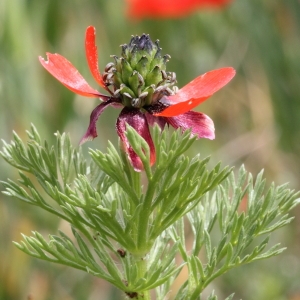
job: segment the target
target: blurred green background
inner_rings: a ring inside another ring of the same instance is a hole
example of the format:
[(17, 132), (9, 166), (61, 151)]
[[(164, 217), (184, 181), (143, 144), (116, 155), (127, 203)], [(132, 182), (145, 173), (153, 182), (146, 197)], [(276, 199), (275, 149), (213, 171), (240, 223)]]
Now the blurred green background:
[[(292, 188), (299, 189), (300, 149), (300, 0), (236, 0), (221, 10), (200, 10), (184, 18), (173, 20), (158, 19), (137, 21), (128, 19), (125, 12), (126, 4), (123, 0), (63, 0), (0, 0), (0, 138), (10, 142), (13, 129), (24, 139), (32, 121), (44, 138), (53, 143), (56, 130), (70, 132), (73, 143), (77, 144), (88, 126), (90, 112), (96, 105), (98, 100), (75, 95), (50, 76), (38, 62), (38, 55), (45, 57), (45, 52), (60, 53), (73, 63), (92, 86), (97, 87), (90, 73), (85, 59), (84, 44), (85, 29), (89, 25), (96, 26), (100, 69), (112, 60), (109, 55), (121, 53), (119, 45), (129, 42), (131, 34), (149, 33), (153, 40), (159, 39), (163, 52), (172, 55), (167, 70), (176, 72), (179, 88), (197, 76), (210, 70), (226, 66), (233, 66), (238, 73), (232, 82), (197, 109), (207, 114), (214, 120), (216, 128), (216, 141), (202, 140), (196, 142), (191, 154), (211, 155), (213, 164), (221, 159), (224, 165), (239, 166), (244, 163), (255, 176), (263, 167), (269, 183), (275, 181), (278, 185), (289, 181)], [(38, 209), (0, 194), (0, 300), (30, 299), (34, 300), (107, 299), (123, 299), (122, 295), (103, 281), (78, 271), (56, 265), (50, 265), (26, 255), (13, 246), (11, 240), (20, 241), (20, 232), (29, 235), (33, 229), (45, 234), (56, 233), (58, 228), (68, 232), (68, 225)], [(280, 256), (231, 271), (212, 285), (221, 299), (232, 293), (237, 293), (234, 299), (255, 300), (300, 300), (300, 208), (293, 210), (296, 218), (290, 226), (281, 230), (273, 238), (274, 243), (279, 241), (289, 248)], [(116, 143), (117, 139), (114, 126), (119, 110), (109, 107), (98, 121), (98, 138), (83, 146), (85, 150), (89, 147), (105, 150), (108, 139)], [(0, 159), (0, 180), (17, 177), (17, 173)]]

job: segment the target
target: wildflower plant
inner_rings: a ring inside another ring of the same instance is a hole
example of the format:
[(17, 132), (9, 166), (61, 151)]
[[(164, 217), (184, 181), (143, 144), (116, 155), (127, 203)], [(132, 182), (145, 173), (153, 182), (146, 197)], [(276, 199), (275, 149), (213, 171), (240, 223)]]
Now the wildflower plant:
[[(109, 282), (121, 290), (129, 299), (169, 299), (173, 283), (183, 268), (188, 269), (188, 276), (173, 299), (203, 299), (203, 290), (216, 278), (236, 267), (280, 254), (284, 249), (278, 244), (269, 246), (270, 234), (289, 223), (293, 219), (287, 214), (299, 201), (299, 193), (289, 190), (287, 185), (266, 187), (262, 171), (255, 179), (242, 167), (237, 172), (220, 164), (208, 169), (209, 158), (190, 157), (185, 153), (199, 137), (214, 138), (213, 121), (204, 114), (190, 111), (230, 81), (234, 74), (233, 68), (225, 68), (209, 72), (199, 77), (181, 89), (173, 88), (177, 77), (164, 69), (168, 56), (161, 56), (158, 43), (153, 43), (148, 36), (134, 37), (128, 45), (122, 45), (122, 57), (113, 57), (115, 62), (107, 65), (102, 76), (98, 70), (94, 28), (89, 27), (86, 36), (86, 48), (88, 63), (94, 78), (109, 95), (100, 93), (89, 86), (71, 63), (58, 54), (48, 54), (48, 61), (39, 58), (43, 66), (55, 77), (75, 93), (90, 97), (99, 97), (102, 101), (91, 114), (90, 125), (82, 141), (97, 137), (96, 122), (106, 105), (123, 107), (116, 126), (120, 141), (118, 148), (109, 142), (106, 152), (90, 149), (88, 157), (84, 157), (80, 148), (73, 146), (67, 134), (56, 133), (56, 144), (51, 146), (41, 138), (33, 124), (28, 134), (28, 140), (25, 144), (15, 132), (11, 143), (5, 143), (1, 155), (10, 165), (19, 170), (20, 179), (16, 181), (9, 179), (2, 183), (5, 188), (4, 193), (32, 205), (37, 206), (68, 222), (72, 229), (73, 237), (61, 232), (46, 238), (36, 231), (30, 236), (23, 235), (23, 241), (14, 244), (21, 250), (34, 257), (79, 269)], [(189, 249), (185, 240), (188, 229), (193, 233), (193, 244)], [(207, 299), (218, 299), (213, 291)], [(168, 128), (168, 124), (176, 128), (172, 133)], [(247, 203), (242, 210), (241, 203)], [(233, 294), (226, 299), (233, 299)]]
[(85, 44), (87, 61), (91, 72), (95, 80), (109, 95), (105, 95), (90, 87), (80, 73), (67, 59), (60, 55), (47, 53), (48, 60), (45, 61), (42, 57), (39, 58), (41, 63), (52, 75), (73, 92), (88, 97), (98, 97), (102, 102), (91, 113), (89, 127), (81, 140), (81, 144), (97, 137), (96, 123), (106, 106), (123, 107), (116, 124), (116, 129), (135, 171), (143, 170), (143, 165), (140, 158), (129, 143), (125, 134), (126, 124), (132, 126), (146, 141), (150, 149), (150, 156), (151, 166), (155, 161), (155, 151), (148, 124), (152, 125), (156, 122), (162, 129), (168, 124), (175, 128), (190, 129), (193, 135), (210, 139), (214, 139), (214, 123), (207, 115), (190, 110), (204, 101), (229, 82), (235, 76), (235, 70), (231, 68), (224, 68), (208, 72), (196, 78), (180, 90), (175, 85), (177, 75), (173, 72), (166, 72), (166, 64), (170, 58), (169, 54), (163, 56), (157, 40), (154, 44), (148, 35), (133, 36), (128, 44), (121, 45), (122, 49), (121, 57), (113, 56), (115, 63), (110, 62), (106, 66), (103, 76), (98, 69), (98, 58), (97, 47), (95, 43), (95, 27), (89, 26), (86, 31)]

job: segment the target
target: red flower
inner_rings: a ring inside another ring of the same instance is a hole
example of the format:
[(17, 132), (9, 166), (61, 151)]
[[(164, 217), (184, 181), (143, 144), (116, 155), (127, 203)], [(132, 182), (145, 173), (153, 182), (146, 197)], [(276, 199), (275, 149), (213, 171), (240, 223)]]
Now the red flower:
[[(87, 59), (90, 70), (93, 76), (100, 86), (110, 94), (106, 96), (89, 86), (89, 85), (78, 71), (67, 59), (60, 55), (47, 53), (47, 58), (46, 62), (41, 56), (39, 59), (44, 68), (65, 86), (75, 93), (89, 97), (98, 97), (102, 102), (91, 113), (89, 126), (81, 141), (83, 143), (88, 140), (92, 140), (97, 136), (96, 123), (99, 117), (105, 108), (110, 105), (116, 107), (125, 106), (122, 110), (117, 120), (116, 129), (119, 136), (122, 141), (131, 163), (136, 171), (142, 170), (143, 166), (141, 160), (133, 150), (129, 144), (125, 134), (126, 127), (126, 123), (132, 126), (145, 140), (149, 144), (151, 165), (155, 162), (155, 148), (150, 133), (148, 124), (152, 125), (156, 123), (162, 128), (167, 124), (173, 126), (174, 128), (191, 129), (192, 133), (200, 138), (214, 139), (214, 126), (213, 122), (209, 117), (202, 113), (189, 111), (204, 101), (229, 82), (235, 74), (235, 70), (229, 67), (211, 71), (200, 76), (189, 83), (173, 95), (163, 95), (158, 99), (157, 93), (155, 100), (141, 107), (137, 105), (131, 105), (124, 103), (116, 90), (112, 91), (107, 85), (107, 80), (99, 73), (98, 64), (97, 48), (95, 44), (95, 28), (91, 26), (86, 30), (85, 46)], [(141, 37), (136, 37), (135, 40), (142, 40), (143, 48), (148, 37), (144, 35)], [(143, 54), (142, 59), (146, 58)]]
[(172, 18), (181, 17), (193, 12), (198, 9), (209, 8), (218, 8), (227, 4), (232, 0), (151, 0), (147, 1), (141, 0), (127, 0), (128, 4), (128, 12), (129, 16), (137, 19), (148, 18), (146, 17), (157, 18)]

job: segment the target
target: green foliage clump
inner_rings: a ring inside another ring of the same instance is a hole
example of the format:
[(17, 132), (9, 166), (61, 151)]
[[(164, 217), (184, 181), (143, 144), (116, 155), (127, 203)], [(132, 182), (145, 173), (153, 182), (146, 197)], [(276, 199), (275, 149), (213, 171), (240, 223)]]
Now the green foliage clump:
[[(148, 145), (130, 126), (127, 130), (127, 137), (134, 150), (140, 157), (145, 167), (145, 176), (133, 170), (124, 152), (117, 150), (110, 142), (106, 153), (96, 150), (90, 150), (90, 160), (86, 160), (79, 149), (73, 147), (67, 135), (56, 133), (57, 142), (54, 147), (44, 143), (33, 125), (26, 146), (16, 133), (11, 144), (5, 143), (1, 155), (11, 165), (19, 170), (20, 178), (18, 182), (9, 179), (4, 182), (5, 194), (39, 207), (70, 223), (74, 239), (61, 232), (57, 235), (50, 235), (48, 240), (36, 231), (31, 237), (23, 235), (23, 241), (15, 244), (21, 250), (34, 257), (80, 269), (109, 282), (124, 292), (129, 297), (139, 299), (150, 299), (150, 289), (156, 289), (157, 299), (166, 299), (171, 286), (183, 267), (187, 267), (189, 275), (174, 299), (200, 299), (203, 290), (217, 277), (238, 266), (277, 255), (285, 249), (278, 244), (268, 247), (270, 234), (294, 219), (287, 214), (299, 201), (299, 193), (289, 190), (285, 184), (277, 187), (273, 184), (266, 189), (262, 171), (255, 180), (242, 166), (236, 176), (229, 167), (221, 168), (220, 163), (209, 171), (207, 166), (209, 158), (201, 159), (199, 155), (191, 159), (183, 153), (196, 141), (188, 132), (181, 133), (177, 130), (169, 138), (166, 129), (162, 132), (155, 126), (153, 135), (157, 154), (157, 165), (151, 169), (149, 161), (150, 153)], [(188, 227), (192, 230), (194, 241), (191, 249), (187, 249), (186, 234)], [(176, 264), (175, 258), (179, 254), (182, 263)], [(218, 299), (213, 292), (208, 299)], [(227, 300), (234, 299), (232, 294)]]

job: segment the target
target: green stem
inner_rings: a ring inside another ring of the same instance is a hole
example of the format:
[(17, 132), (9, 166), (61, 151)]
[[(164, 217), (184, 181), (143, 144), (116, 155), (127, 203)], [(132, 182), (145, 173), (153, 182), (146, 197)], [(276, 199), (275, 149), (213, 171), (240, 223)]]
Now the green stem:
[[(137, 268), (138, 278), (142, 278), (144, 277), (147, 270), (147, 260), (144, 258), (138, 257), (136, 260), (136, 264)], [(140, 300), (151, 300), (150, 293), (149, 289), (140, 293), (138, 293), (138, 297), (135, 299)]]
[(139, 232), (138, 230), (139, 235), (137, 238), (137, 246), (139, 249), (148, 248), (148, 244), (149, 240), (149, 218), (153, 210), (151, 208), (157, 185), (157, 184), (166, 168), (160, 168), (162, 169), (157, 168), (154, 175), (150, 181), (149, 179), (148, 188), (146, 194), (143, 200), (143, 205), (138, 222), (138, 224)]
[(137, 247), (142, 250), (146, 246), (149, 234), (148, 230), (149, 222), (149, 217), (152, 211), (151, 210), (151, 206), (152, 202), (155, 192), (155, 187), (157, 182), (158, 181), (154, 180), (150, 182), (149, 181), (148, 189), (145, 196), (143, 200), (143, 205), (139, 218), (137, 227), (139, 228), (137, 240)]

